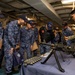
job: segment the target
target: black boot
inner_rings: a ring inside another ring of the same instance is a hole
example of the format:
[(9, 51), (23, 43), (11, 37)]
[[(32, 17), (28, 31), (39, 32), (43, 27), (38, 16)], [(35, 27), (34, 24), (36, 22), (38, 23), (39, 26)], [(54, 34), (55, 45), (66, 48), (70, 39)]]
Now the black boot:
[(19, 71), (22, 65), (19, 65), (18, 67)]
[(0, 70), (2, 68), (0, 63)]
[(19, 69), (15, 69), (13, 66), (12, 70), (12, 74), (14, 74), (19, 73)]
[(14, 70), (16, 71), (12, 71), (12, 74), (16, 74), (19, 73), (19, 70)]

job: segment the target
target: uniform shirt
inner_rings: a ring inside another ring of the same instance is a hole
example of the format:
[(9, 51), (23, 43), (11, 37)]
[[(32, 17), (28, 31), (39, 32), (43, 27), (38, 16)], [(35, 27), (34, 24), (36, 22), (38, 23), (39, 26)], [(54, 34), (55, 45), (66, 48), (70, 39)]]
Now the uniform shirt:
[(34, 28), (34, 39), (35, 41), (38, 40), (38, 29), (36, 28)]
[(73, 35), (73, 32), (70, 27), (67, 28), (63, 30), (63, 35), (65, 36), (69, 36)]
[(30, 29), (27, 29), (25, 26), (20, 29), (20, 32), (21, 36), (20, 34), (21, 40), (21, 46), (25, 47), (25, 46), (30, 44), (31, 46), (34, 42), (34, 31)]
[(70, 27), (67, 27), (67, 28), (63, 30), (62, 40), (60, 41), (64, 41), (63, 43), (68, 45), (69, 47), (71, 45), (72, 41), (73, 40), (65, 40), (67, 41), (64, 40), (64, 36), (68, 37), (69, 36), (73, 35), (73, 32)]
[(59, 40), (59, 34), (57, 32), (56, 35), (54, 39), (54, 42), (58, 42)]
[(13, 48), (15, 48), (18, 43), (19, 43), (20, 37), (20, 31), (19, 27), (18, 22), (17, 20), (13, 21), (12, 21), (9, 23), (8, 24), (6, 27), (4, 34), (4, 40), (5, 44), (7, 44), (11, 46)]

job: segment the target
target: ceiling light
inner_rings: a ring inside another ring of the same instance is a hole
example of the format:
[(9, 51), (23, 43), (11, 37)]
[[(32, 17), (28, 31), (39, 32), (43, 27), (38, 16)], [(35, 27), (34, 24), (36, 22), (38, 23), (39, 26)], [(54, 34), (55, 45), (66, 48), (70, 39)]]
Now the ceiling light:
[(64, 4), (70, 3), (75, 1), (75, 0), (63, 0), (61, 1), (63, 5)]
[(31, 18), (26, 18), (29, 20), (31, 20)]
[(72, 24), (72, 26), (75, 26), (75, 24)]
[(75, 27), (72, 27), (72, 30), (75, 30)]

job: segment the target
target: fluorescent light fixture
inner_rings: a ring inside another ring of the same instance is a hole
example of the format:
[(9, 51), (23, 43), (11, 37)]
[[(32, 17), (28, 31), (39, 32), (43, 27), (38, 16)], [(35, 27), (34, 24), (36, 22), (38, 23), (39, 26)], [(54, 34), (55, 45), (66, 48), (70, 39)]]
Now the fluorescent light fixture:
[(75, 1), (75, 0), (63, 0), (61, 1), (63, 5), (64, 4), (70, 3)]
[(30, 18), (26, 18), (29, 20), (36, 20), (36, 18), (32, 18), (34, 17)]
[(75, 24), (72, 24), (72, 26), (75, 26)]
[(31, 18), (26, 18), (29, 20), (31, 20)]
[(72, 27), (73, 30), (75, 30), (75, 27)]

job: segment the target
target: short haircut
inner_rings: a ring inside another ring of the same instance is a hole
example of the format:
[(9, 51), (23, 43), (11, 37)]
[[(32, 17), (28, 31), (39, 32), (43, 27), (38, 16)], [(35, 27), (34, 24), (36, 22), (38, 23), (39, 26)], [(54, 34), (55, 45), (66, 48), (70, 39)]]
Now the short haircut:
[(70, 14), (72, 15), (75, 14), (75, 10), (72, 10)]

